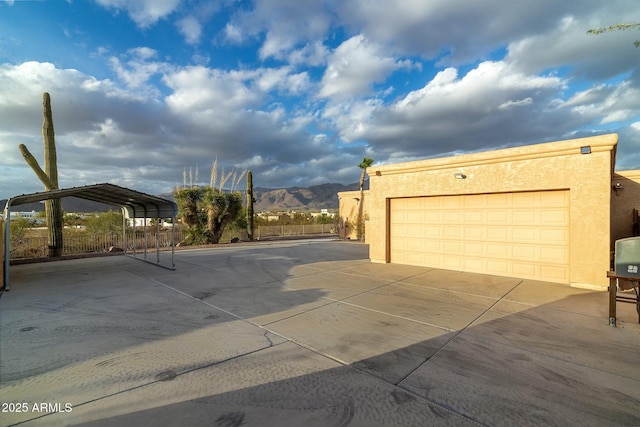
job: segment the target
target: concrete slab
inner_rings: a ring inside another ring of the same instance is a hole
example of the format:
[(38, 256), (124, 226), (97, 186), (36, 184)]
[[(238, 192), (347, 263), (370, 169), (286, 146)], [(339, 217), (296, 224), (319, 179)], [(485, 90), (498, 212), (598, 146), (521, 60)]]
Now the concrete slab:
[[(127, 392), (106, 397), (99, 401), (75, 407), (72, 413), (75, 421), (88, 426), (156, 425), (179, 426), (281, 426), (374, 426), (378, 425), (393, 426), (422, 425), (455, 426), (476, 425), (472, 421), (429, 403), (411, 394), (396, 388), (292, 343), (285, 343), (219, 364), (192, 371), (166, 381), (159, 381)], [(63, 412), (28, 423), (34, 426), (66, 423), (70, 415)]]
[(368, 292), (388, 285), (388, 281), (374, 277), (370, 277), (350, 274), (339, 271), (324, 271), (318, 270), (317, 273), (297, 276), (289, 279), (285, 282), (286, 289), (299, 291), (301, 290), (322, 289), (326, 292), (324, 297), (335, 301), (341, 300)]
[(456, 408), (456, 412), (471, 417), (482, 425), (503, 426), (561, 426), (578, 425), (583, 426), (640, 425), (640, 414), (637, 409), (640, 398), (637, 368), (632, 368), (633, 376), (623, 376), (614, 371), (619, 364), (613, 357), (610, 361), (611, 369), (604, 371), (547, 355), (534, 343), (530, 345), (533, 349), (496, 344), (477, 336), (461, 334), (399, 385), (429, 400), (450, 408)]
[(395, 385), (425, 361), (446, 343), (445, 333), (442, 329), (372, 310), (365, 309), (342, 303), (336, 303), (316, 309), (299, 316), (270, 324), (268, 329), (288, 337), (296, 342), (301, 343), (335, 359), (358, 368)]
[(496, 299), (469, 295), (464, 293), (430, 288), (402, 283), (394, 283), (348, 299), (349, 303), (377, 310), (381, 312), (392, 313), (396, 316), (438, 327), (448, 332), (466, 327), (494, 304)]
[(12, 290), (0, 297), (0, 425), (87, 425), (98, 426), (151, 425), (230, 426), (249, 425), (367, 426), (380, 425), (638, 425), (640, 401), (640, 326), (632, 304), (618, 304), (619, 328), (608, 327), (607, 293), (541, 282), (407, 266), (368, 263), (366, 244), (324, 240), (261, 243), (176, 252), (176, 271), (169, 271), (125, 257), (97, 258), (12, 267)]
[(466, 295), (473, 295), (481, 297), (500, 298), (514, 290), (522, 281), (521, 279), (453, 271), (446, 270), (430, 269), (422, 274), (418, 274), (402, 279), (403, 282), (422, 286), (425, 287), (462, 293)]

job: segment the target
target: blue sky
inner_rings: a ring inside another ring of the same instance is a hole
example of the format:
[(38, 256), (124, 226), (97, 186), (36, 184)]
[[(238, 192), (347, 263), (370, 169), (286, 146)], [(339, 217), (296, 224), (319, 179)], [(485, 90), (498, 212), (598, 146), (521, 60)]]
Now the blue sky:
[(358, 164), (364, 155), (386, 164), (615, 132), (620, 135), (616, 169), (640, 169), (640, 50), (632, 45), (640, 36), (637, 30), (587, 36), (587, 29), (640, 21), (640, 3), (636, 0), (545, 0), (531, 1), (475, 0), (306, 0), (84, 0), (0, 1), (0, 186), (0, 198), (43, 190), (42, 186), (20, 155), (17, 145), (23, 142), (42, 163), (41, 98), (44, 91), (51, 93), (61, 187), (110, 182), (153, 194), (166, 193), (183, 183), (183, 170), (199, 168), (199, 182), (207, 184), (213, 160), (227, 171), (252, 169), (256, 187), (307, 186), (330, 182), (353, 183), (359, 179)]

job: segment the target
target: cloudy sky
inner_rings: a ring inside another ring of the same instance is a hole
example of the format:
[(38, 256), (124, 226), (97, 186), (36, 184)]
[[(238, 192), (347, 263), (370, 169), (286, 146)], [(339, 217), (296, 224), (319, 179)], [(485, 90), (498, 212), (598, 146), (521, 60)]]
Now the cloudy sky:
[(42, 164), (42, 92), (51, 93), (61, 187), (108, 182), (155, 194), (168, 192), (183, 181), (184, 170), (199, 171), (199, 182), (208, 183), (211, 164), (217, 158), (220, 169), (252, 169), (256, 187), (306, 186), (330, 182), (357, 183), (362, 156), (373, 157), (378, 165), (616, 132), (620, 135), (616, 169), (640, 169), (640, 49), (633, 46), (640, 36), (638, 29), (587, 36), (587, 29), (640, 21), (640, 0), (155, 0), (0, 0), (0, 199), (44, 189), (21, 156), (17, 144), (25, 143)]

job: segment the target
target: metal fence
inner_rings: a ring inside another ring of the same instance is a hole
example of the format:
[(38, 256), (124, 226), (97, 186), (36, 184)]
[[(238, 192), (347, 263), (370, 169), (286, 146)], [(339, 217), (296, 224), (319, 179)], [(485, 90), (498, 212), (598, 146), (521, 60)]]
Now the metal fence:
[[(122, 233), (106, 234), (71, 233), (63, 233), (63, 247), (62, 256), (69, 256), (96, 253), (104, 253), (114, 250), (125, 250), (130, 251), (143, 249), (145, 245), (145, 235), (141, 232), (128, 232), (126, 238), (126, 249), (124, 246)], [(30, 236), (17, 239), (12, 239), (10, 251), (11, 259), (43, 258), (47, 256), (48, 245), (46, 236)], [(171, 248), (172, 231), (163, 231), (158, 233), (158, 243), (160, 248)], [(156, 249), (156, 234), (147, 232), (146, 240), (148, 249)], [(182, 231), (175, 230), (175, 243), (182, 241)]]
[(258, 240), (267, 238), (280, 237), (309, 236), (338, 234), (333, 224), (307, 224), (305, 225), (284, 225), (262, 226), (257, 227), (254, 231), (254, 238), (258, 239)]
[[(106, 253), (113, 249), (125, 249), (129, 252), (142, 250), (145, 245), (145, 237), (143, 232), (136, 230), (135, 237), (132, 231), (126, 234), (126, 249), (124, 246), (122, 233), (106, 234), (91, 234), (87, 233), (65, 232), (63, 236), (63, 256), (72, 256), (86, 254)], [(258, 240), (271, 239), (282, 237), (292, 237), (336, 235), (335, 225), (330, 224), (310, 224), (306, 225), (286, 225), (258, 226), (254, 231), (254, 239)], [(16, 260), (20, 259), (43, 258), (47, 256), (48, 246), (46, 236), (25, 236), (19, 239), (12, 239), (10, 251), (11, 259)], [(220, 243), (227, 243), (236, 237), (242, 240), (246, 238), (246, 231), (242, 230), (226, 229), (221, 239)], [(157, 236), (160, 249), (170, 249), (172, 231), (168, 231), (160, 231)], [(156, 233), (147, 231), (146, 241), (148, 250), (156, 250)], [(183, 241), (183, 230), (176, 228), (175, 233), (175, 244)]]

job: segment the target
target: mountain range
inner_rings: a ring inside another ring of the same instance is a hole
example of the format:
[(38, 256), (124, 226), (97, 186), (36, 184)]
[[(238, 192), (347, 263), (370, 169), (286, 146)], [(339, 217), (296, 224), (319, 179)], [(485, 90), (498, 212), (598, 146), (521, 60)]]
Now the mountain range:
[[(286, 211), (290, 210), (309, 211), (316, 211), (322, 209), (339, 209), (338, 192), (358, 190), (360, 185), (357, 183), (346, 185), (335, 183), (329, 183), (306, 187), (295, 187), (275, 189), (254, 187), (254, 197), (256, 201), (253, 209), (258, 212)], [(62, 207), (65, 212), (105, 212), (109, 210), (118, 210), (118, 207), (72, 197), (62, 199)], [(27, 212), (44, 210), (44, 203), (31, 203), (12, 207), (12, 211), (18, 211)], [(166, 199), (173, 200), (172, 192), (158, 195), (158, 196)], [(0, 207), (3, 211), (7, 200), (0, 200)]]

